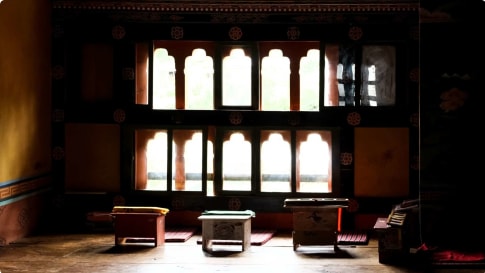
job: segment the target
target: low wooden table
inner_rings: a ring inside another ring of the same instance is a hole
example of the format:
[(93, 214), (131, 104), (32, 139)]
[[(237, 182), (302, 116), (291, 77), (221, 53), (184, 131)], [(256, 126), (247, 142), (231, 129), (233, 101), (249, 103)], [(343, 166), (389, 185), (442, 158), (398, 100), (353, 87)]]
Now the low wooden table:
[(115, 245), (120, 245), (128, 239), (130, 238), (135, 239), (153, 239), (154, 245), (156, 247), (165, 243), (165, 215), (168, 211), (168, 209), (153, 207), (116, 207), (111, 214), (114, 220)]
[(250, 211), (207, 211), (197, 218), (202, 221), (202, 249), (206, 252), (212, 252), (212, 242), (216, 240), (219, 241), (241, 241), (242, 251), (248, 249), (251, 245), (251, 218), (255, 216), (254, 212)]
[(348, 207), (349, 200), (345, 198), (291, 198), (284, 201), (284, 207), (292, 209), (293, 213), (293, 230), (292, 234), (293, 240), (293, 248), (295, 252), (299, 246), (308, 245), (333, 245), (334, 251), (338, 251), (338, 236), (340, 220), (339, 211), (341, 208)]

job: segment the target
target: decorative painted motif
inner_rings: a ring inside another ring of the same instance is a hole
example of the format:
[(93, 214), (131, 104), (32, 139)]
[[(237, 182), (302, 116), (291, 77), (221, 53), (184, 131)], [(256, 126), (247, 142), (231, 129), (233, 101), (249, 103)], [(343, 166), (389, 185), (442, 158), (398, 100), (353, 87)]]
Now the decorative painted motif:
[(363, 35), (363, 30), (359, 27), (355, 27), (355, 26), (350, 28), (348, 34), (350, 39), (355, 40), (353, 41), (359, 40), (361, 39)]
[(63, 25), (61, 25), (57, 24), (53, 26), (53, 31), (52, 29), (53, 37), (56, 38), (60, 38), (64, 36), (64, 29)]
[(184, 28), (179, 26), (175, 26), (171, 28), (171, 37), (176, 40), (182, 39), (184, 36)]
[(237, 27), (232, 27), (229, 31), (229, 37), (233, 40), (240, 40), (243, 35), (243, 32), (241, 28)]
[(53, 112), (52, 117), (54, 122), (62, 122), (64, 121), (65, 113), (63, 109), (55, 109)]
[(54, 196), (52, 200), (53, 207), (57, 209), (61, 209), (65, 204), (64, 197), (62, 194), (58, 194)]
[(54, 160), (62, 160), (64, 158), (65, 154), (64, 149), (62, 147), (58, 146), (56, 147), (54, 147), (52, 151), (52, 156)]
[(231, 210), (240, 210), (241, 206), (241, 200), (238, 198), (230, 198), (228, 202), (228, 208)]
[(300, 29), (297, 27), (288, 27), (287, 35), (289, 40), (298, 40), (300, 37)]
[(126, 114), (124, 110), (122, 109), (116, 109), (113, 114), (113, 116), (114, 120), (118, 123), (120, 123), (124, 122), (126, 118)]
[(415, 83), (419, 82), (419, 68), (414, 68), (410, 71), (409, 76), (409, 77), (412, 82), (417, 82)]
[(227, 240), (236, 238), (235, 234), (237, 228), (235, 224), (230, 222), (217, 221), (219, 222), (213, 222), (213, 227), (214, 237), (224, 240)]
[(64, 78), (65, 76), (65, 72), (64, 67), (60, 65), (57, 65), (52, 68), (52, 76), (54, 80), (60, 80)]
[(121, 195), (117, 195), (113, 197), (113, 206), (124, 206), (126, 203), (125, 198)]
[(353, 161), (353, 157), (352, 153), (348, 152), (344, 152), (340, 154), (340, 161), (341, 165), (347, 166), (351, 165)]
[(385, 1), (381, 0), (377, 3), (363, 3), (358, 0), (349, 0), (342, 4), (335, 3), (335, 1), (326, 1), (303, 0), (293, 3), (289, 1), (279, 3), (264, 1), (214, 1), (213, 3), (206, 1), (195, 0), (191, 1), (169, 1), (165, 0), (151, 1), (113, 1), (109, 2), (100, 0), (95, 1), (53, 0), (53, 9), (78, 9), (101, 10), (119, 10), (165, 12), (172, 12), (211, 13), (269, 13), (273, 12), (284, 13), (332, 13), (341, 12), (345, 13), (350, 12), (386, 12), (384, 13), (418, 11), (419, 9), (419, 1), (402, 3), (396, 3), (396, 1), (390, 0)]
[(410, 117), (410, 122), (413, 127), (418, 127), (419, 125), (419, 113), (413, 113)]
[(439, 97), (443, 100), (440, 104), (440, 108), (445, 112), (449, 112), (457, 110), (463, 106), (468, 97), (468, 94), (462, 90), (457, 88), (451, 88), (450, 90), (443, 92)]
[(125, 29), (121, 26), (117, 25), (119, 26), (114, 26), (112, 30), (112, 37), (117, 40), (120, 40), (124, 38), (126, 34), (126, 33)]
[(23, 208), (19, 213), (18, 218), (17, 218), (19, 226), (23, 229), (24, 229), (28, 228), (30, 220), (30, 217), (29, 212), (27, 208)]
[(123, 68), (122, 76), (123, 80), (134, 80), (135, 78), (135, 72), (133, 68), (129, 67), (124, 67), (126, 68)]
[[(12, 195), (11, 192), (11, 188), (13, 187), (9, 186), (4, 187), (0, 188), (0, 200), (3, 199), (10, 197)], [(0, 210), (0, 215), (3, 210), (1, 208)]]
[(243, 120), (243, 116), (241, 112), (231, 112), (229, 116), (229, 120), (231, 124), (236, 125), (237, 125), (241, 124)]
[(419, 27), (418, 26), (410, 28), (409, 35), (412, 40), (419, 41), (420, 37), (420, 34)]
[(359, 125), (361, 121), (361, 117), (359, 113), (355, 112), (352, 112), (347, 115), (347, 123), (350, 125), (354, 126)]

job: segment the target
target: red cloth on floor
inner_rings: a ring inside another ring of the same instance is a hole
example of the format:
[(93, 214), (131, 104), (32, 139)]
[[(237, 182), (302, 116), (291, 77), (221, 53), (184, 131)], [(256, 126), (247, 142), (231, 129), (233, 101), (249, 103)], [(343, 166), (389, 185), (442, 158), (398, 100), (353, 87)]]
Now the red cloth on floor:
[(440, 251), (433, 253), (433, 261), (438, 262), (476, 262), (485, 261), (485, 253), (481, 252), (464, 252), (449, 250), (445, 250), (447, 251)]

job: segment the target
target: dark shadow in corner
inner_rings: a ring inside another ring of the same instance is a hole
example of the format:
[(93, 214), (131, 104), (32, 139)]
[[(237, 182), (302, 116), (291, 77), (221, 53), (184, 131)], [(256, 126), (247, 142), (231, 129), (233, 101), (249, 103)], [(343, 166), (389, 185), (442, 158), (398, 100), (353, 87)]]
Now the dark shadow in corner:
[(304, 256), (311, 258), (353, 258), (353, 257), (350, 253), (345, 250), (341, 249), (335, 250), (333, 248), (317, 247), (304, 247), (300, 246), (295, 252), (297, 255)]
[(121, 245), (114, 245), (114, 246), (103, 251), (100, 253), (107, 254), (117, 254), (138, 253), (147, 253), (157, 248), (152, 245), (144, 244), (125, 244)]

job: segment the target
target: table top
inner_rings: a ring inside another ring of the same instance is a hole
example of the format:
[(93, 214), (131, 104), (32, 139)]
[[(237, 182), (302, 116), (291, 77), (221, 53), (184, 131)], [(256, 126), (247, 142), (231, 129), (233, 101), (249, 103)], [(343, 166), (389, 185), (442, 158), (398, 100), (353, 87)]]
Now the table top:
[(141, 212), (137, 213), (127, 212), (113, 212), (109, 214), (114, 217), (119, 216), (132, 216), (130, 217), (137, 216), (164, 216), (166, 215), (162, 213), (150, 212)]
[(349, 199), (345, 198), (289, 198), (284, 200), (284, 207), (293, 208), (330, 208), (347, 207), (349, 204)]
[(250, 215), (202, 215), (197, 218), (200, 220), (229, 220), (227, 221), (234, 220), (247, 220), (253, 217)]

